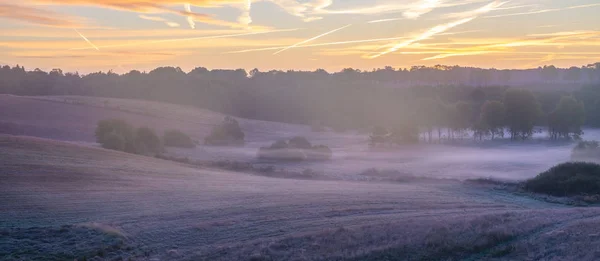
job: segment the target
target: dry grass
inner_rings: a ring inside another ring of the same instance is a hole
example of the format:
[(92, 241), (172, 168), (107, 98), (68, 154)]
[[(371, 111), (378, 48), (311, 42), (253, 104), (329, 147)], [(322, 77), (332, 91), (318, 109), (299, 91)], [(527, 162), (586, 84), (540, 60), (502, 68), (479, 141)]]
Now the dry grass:
[[(67, 226), (100, 232), (105, 236), (123, 238), (124, 234), (132, 251), (104, 250), (106, 257), (136, 257), (142, 260), (156, 258), (160, 260), (454, 260), (462, 259), (475, 260), (496, 258), (510, 260), (534, 259), (578, 257), (588, 260), (596, 254), (594, 249), (600, 249), (597, 228), (600, 211), (595, 208), (567, 208), (480, 187), (451, 182), (402, 184), (358, 182), (277, 179), (224, 171), (197, 169), (173, 162), (42, 139), (0, 135), (0, 191), (0, 230), (17, 229), (13, 237), (35, 227), (52, 230)], [(572, 249), (563, 246), (556, 252), (552, 247), (557, 236), (578, 246)], [(59, 243), (52, 248), (71, 253), (90, 251)], [(3, 250), (15, 252), (17, 241), (3, 242)], [(93, 240), (82, 238), (86, 244), (95, 244)]]

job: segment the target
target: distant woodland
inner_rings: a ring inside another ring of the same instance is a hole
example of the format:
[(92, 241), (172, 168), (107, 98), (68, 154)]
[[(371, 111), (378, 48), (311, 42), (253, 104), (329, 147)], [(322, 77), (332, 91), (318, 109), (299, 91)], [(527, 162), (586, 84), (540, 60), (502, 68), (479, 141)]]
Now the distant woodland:
[[(331, 74), (324, 70), (308, 71), (279, 71), (211, 70), (199, 67), (187, 73), (176, 67), (161, 67), (148, 72), (133, 71), (121, 75), (110, 72), (100, 72), (83, 75), (76, 73), (65, 73), (59, 69), (46, 72), (38, 69), (28, 70), (21, 66), (5, 66), (0, 68), (0, 93), (20, 95), (77, 95), (141, 99), (196, 106), (244, 118), (331, 127), (335, 130), (359, 129), (370, 130), (376, 126), (390, 130), (409, 125), (421, 132), (442, 134), (442, 130), (447, 131), (447, 137), (452, 137), (463, 130), (470, 130), (481, 136), (496, 136), (495, 129), (506, 127), (509, 134), (516, 139), (531, 136), (530, 126), (547, 126), (554, 137), (577, 135), (578, 124), (600, 128), (600, 63), (563, 69), (549, 66), (526, 70), (505, 70), (470, 68), (454, 66), (416, 66), (409, 69), (396, 69), (387, 67), (366, 72), (348, 68)], [(520, 122), (512, 118), (517, 114), (528, 118)], [(496, 123), (485, 114), (499, 114)], [(565, 117), (577, 117), (567, 124)]]

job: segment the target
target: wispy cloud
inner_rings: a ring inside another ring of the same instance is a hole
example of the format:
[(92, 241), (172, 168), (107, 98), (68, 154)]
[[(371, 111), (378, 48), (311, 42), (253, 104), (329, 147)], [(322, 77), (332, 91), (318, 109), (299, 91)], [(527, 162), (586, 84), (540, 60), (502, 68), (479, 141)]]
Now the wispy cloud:
[(407, 18), (413, 19), (417, 18), (426, 13), (428, 13), (437, 7), (441, 5), (443, 1), (441, 0), (424, 0), (415, 6), (404, 12), (403, 11), (403, 16)]
[(177, 27), (181, 26), (177, 23), (158, 16), (141, 15), (137, 16), (142, 19), (147, 20), (159, 22), (163, 22), (165, 24), (170, 27)]
[(364, 57), (373, 59), (398, 50), (405, 47), (423, 40), (427, 39), (451, 29), (458, 26), (469, 22), (475, 19), (482, 14), (490, 12), (501, 6), (507, 2), (503, 2), (495, 1), (481, 8), (466, 12), (462, 13), (466, 18), (433, 27), (426, 31), (406, 41), (397, 44), (391, 47), (386, 49), (385, 51), (370, 55)]
[[(41, 4), (62, 5), (84, 5), (123, 10), (141, 13), (150, 13), (165, 12), (177, 14), (185, 17), (194, 21), (212, 25), (223, 26), (234, 28), (243, 28), (247, 25), (242, 25), (236, 22), (231, 22), (217, 19), (207, 14), (200, 14), (185, 10), (173, 8), (176, 5), (181, 6), (182, 2), (181, 0), (156, 0), (152, 1), (144, 0), (30, 0)], [(207, 7), (216, 7), (224, 5), (228, 5), (241, 2), (246, 0), (188, 0), (187, 4), (196, 6)]]
[[(179, 42), (186, 41), (205, 40), (209, 39), (230, 38), (244, 36), (254, 35), (267, 34), (281, 32), (286, 32), (295, 31), (299, 29), (281, 29), (279, 30), (262, 31), (254, 32), (235, 34), (218, 35), (197, 37), (182, 38), (159, 40), (149, 41), (145, 41), (132, 43), (116, 44), (112, 45), (98, 46), (101, 48), (115, 48), (136, 46), (158, 44), (158, 43)], [(68, 50), (84, 50), (92, 48), (82, 47), (80, 48), (72, 48)]]
[(483, 17), (486, 18), (498, 18), (502, 17), (519, 16), (526, 15), (539, 14), (555, 12), (574, 9), (587, 8), (591, 7), (600, 6), (600, 3), (596, 4), (591, 4), (581, 5), (571, 6), (563, 8), (554, 8), (537, 10), (533, 10), (525, 12), (512, 13), (489, 16)]
[(95, 49), (98, 50), (100, 50), (97, 46), (92, 43), (89, 39), (82, 34), (76, 29), (74, 29), (77, 33), (82, 38), (90, 45)]
[[(337, 45), (341, 45), (361, 43), (374, 42), (391, 41), (404, 39), (407, 37), (393, 37), (391, 38), (376, 38), (372, 39), (356, 40), (342, 41), (322, 43), (317, 44), (301, 45), (293, 48), (304, 48), (317, 47)], [(279, 46), (277, 47), (273, 47), (259, 48), (242, 50), (226, 52), (223, 54), (227, 54), (244, 53), (261, 51), (278, 50), (282, 49), (287, 47), (285, 46)]]
[(252, 0), (246, 0), (246, 2), (243, 7), (242, 9), (242, 13), (238, 19), (238, 21), (240, 24), (249, 25), (252, 21), (251, 15), (250, 14), (252, 6)]
[(311, 38), (297, 43), (284, 48), (274, 53), (274, 55), (276, 55), (282, 52), (287, 50), (301, 45), (305, 43), (307, 43), (313, 41), (322, 37), (333, 33), (351, 26), (351, 24), (344, 26), (327, 32), (316, 36)]
[(49, 10), (41, 9), (33, 7), (0, 2), (0, 18), (9, 19), (15, 21), (28, 23), (38, 25), (58, 27), (71, 27), (69, 28), (81, 27), (83, 19), (72, 17), (54, 12)]
[(504, 14), (489, 16), (483, 17), (486, 18), (494, 18), (503, 17), (518, 16), (525, 15), (538, 14), (552, 12), (559, 11), (562, 9), (542, 9), (544, 10), (540, 10), (525, 12), (514, 13)]
[[(195, 22), (193, 17), (188, 15), (186, 18), (187, 21), (190, 27), (190, 28), (195, 29)], [(191, 6), (189, 3), (185, 3), (184, 6), (185, 11), (191, 13), (192, 13)]]

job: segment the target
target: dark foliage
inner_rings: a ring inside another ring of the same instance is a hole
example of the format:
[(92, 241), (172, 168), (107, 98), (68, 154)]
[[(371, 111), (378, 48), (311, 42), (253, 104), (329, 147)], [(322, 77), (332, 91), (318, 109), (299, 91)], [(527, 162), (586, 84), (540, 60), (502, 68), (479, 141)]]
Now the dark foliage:
[(205, 137), (205, 144), (207, 145), (218, 146), (243, 145), (245, 136), (237, 120), (232, 117), (227, 116), (220, 125), (215, 126), (207, 137)]
[(156, 135), (155, 131), (147, 127), (141, 127), (136, 130), (135, 135), (135, 144), (137, 153), (142, 154), (155, 154), (159, 153), (163, 150), (160, 138)]
[(529, 191), (537, 193), (541, 193), (559, 197), (566, 196), (591, 195), (600, 194), (600, 165), (594, 163), (580, 162), (571, 162), (558, 165), (540, 174), (534, 178), (526, 181), (524, 184), (524, 188)]
[(102, 145), (104, 148), (123, 151), (131, 153), (136, 153), (137, 151), (135, 141), (135, 135), (132, 126), (126, 122), (122, 120), (118, 119), (110, 119), (106, 120), (101, 120), (98, 124), (95, 133), (96, 138), (98, 143)]
[(327, 160), (332, 158), (333, 153), (330, 148), (324, 145), (317, 145), (313, 146), (305, 137), (294, 137), (288, 141), (286, 140), (279, 140), (267, 147), (261, 147), (258, 152), (258, 157), (263, 159), (286, 160), (298, 161), (307, 160)]
[(163, 140), (164, 146), (171, 147), (192, 148), (196, 146), (193, 141), (188, 135), (183, 132), (179, 130), (166, 130), (163, 136)]
[(145, 127), (138, 128), (134, 131), (133, 127), (128, 123), (119, 119), (108, 119), (99, 121), (95, 132), (97, 141), (104, 148), (138, 154), (157, 154), (163, 152), (162, 144), (160, 139), (152, 129)]
[[(360, 128), (382, 125), (394, 128), (390, 120), (404, 121), (410, 118), (422, 100), (439, 101), (450, 105), (461, 101), (476, 105), (473, 110), (479, 111), (478, 104), (491, 100), (501, 100), (506, 86), (516, 85), (524, 86), (535, 93), (545, 114), (553, 110), (561, 96), (575, 91), (574, 96), (585, 104), (587, 124), (600, 127), (600, 89), (597, 85), (600, 81), (600, 62), (575, 69), (561, 69), (551, 66), (527, 70), (487, 70), (454, 66), (415, 66), (408, 69), (383, 68), (372, 71), (362, 71), (349, 68), (336, 73), (329, 73), (323, 70), (309, 71), (277, 71), (261, 72), (253, 69), (249, 75), (243, 70), (211, 70), (199, 67), (187, 73), (178, 68), (170, 67), (157, 68), (149, 72), (132, 71), (122, 75), (98, 72), (82, 76), (76, 73), (64, 73), (59, 69), (46, 72), (39, 70), (27, 71), (21, 66), (10, 67), (6, 66), (0, 68), (0, 93), (23, 95), (78, 95), (146, 99), (201, 107), (240, 117), (273, 121), (306, 124), (318, 122), (337, 130)], [(590, 84), (586, 88), (576, 91), (584, 84)]]

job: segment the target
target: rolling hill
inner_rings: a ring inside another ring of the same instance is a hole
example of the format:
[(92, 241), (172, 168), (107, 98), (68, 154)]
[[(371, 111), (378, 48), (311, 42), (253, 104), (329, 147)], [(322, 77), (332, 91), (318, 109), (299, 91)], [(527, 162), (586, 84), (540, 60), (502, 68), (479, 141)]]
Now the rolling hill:
[(59, 260), (72, 259), (116, 260), (129, 258), (133, 260), (443, 260), (519, 259), (576, 260), (599, 256), (600, 212), (597, 208), (575, 208), (551, 204), (503, 192), (456, 182), (428, 182), (398, 183), (278, 179), (196, 167), (66, 142), (38, 138), (1, 135), (0, 140), (0, 252), (3, 260)]

